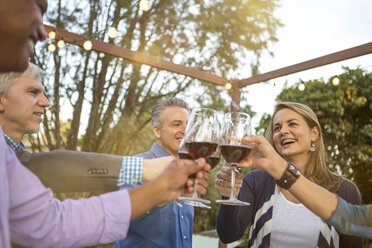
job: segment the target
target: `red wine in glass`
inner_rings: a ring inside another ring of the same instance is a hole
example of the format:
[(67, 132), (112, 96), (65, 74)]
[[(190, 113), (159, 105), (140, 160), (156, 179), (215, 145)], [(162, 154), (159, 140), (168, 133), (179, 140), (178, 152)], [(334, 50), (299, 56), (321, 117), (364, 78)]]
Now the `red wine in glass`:
[(239, 201), (236, 195), (235, 182), (235, 173), (238, 172), (237, 167), (239, 162), (243, 161), (249, 154), (251, 150), (250, 147), (243, 144), (242, 143), (244, 137), (251, 135), (251, 122), (250, 117), (248, 114), (241, 112), (232, 112), (228, 113), (224, 116), (223, 135), (222, 141), (219, 146), (220, 146), (221, 155), (226, 159), (227, 165), (232, 167), (231, 174), (231, 191), (229, 199), (224, 199), (218, 200), (215, 202), (222, 204), (240, 206), (248, 206), (249, 202)]
[(218, 146), (218, 144), (217, 143), (207, 142), (199, 142), (193, 141), (191, 142), (187, 142), (185, 143), (185, 147), (188, 151), (189, 154), (195, 159), (197, 159), (201, 157), (207, 158), (213, 154), (216, 150)]
[(213, 157), (208, 157), (206, 160), (206, 161), (211, 167), (211, 169), (214, 169), (218, 164), (220, 160), (220, 157), (211, 156)]
[[(215, 168), (218, 164), (220, 160), (220, 157), (214, 156), (210, 157), (209, 156), (206, 160), (206, 161), (210, 166), (211, 164), (211, 169)], [(191, 155), (186, 152), (182, 151), (179, 151), (178, 155), (179, 157), (179, 159), (185, 159), (194, 160), (194, 159)]]
[(251, 149), (250, 147), (243, 145), (242, 145), (221, 144), (220, 143), (220, 148), (222, 156), (225, 158), (226, 162), (234, 164), (237, 164), (243, 160), (249, 153)]
[(185, 159), (194, 160), (194, 158), (187, 152), (183, 151), (179, 151), (178, 153), (179, 159)]

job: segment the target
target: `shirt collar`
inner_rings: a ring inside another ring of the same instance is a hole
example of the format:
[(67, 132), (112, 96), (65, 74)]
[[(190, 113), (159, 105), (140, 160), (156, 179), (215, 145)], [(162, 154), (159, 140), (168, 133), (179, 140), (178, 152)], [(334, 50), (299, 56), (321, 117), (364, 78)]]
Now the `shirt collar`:
[(27, 150), (23, 142), (22, 141), (19, 143), (16, 142), (11, 138), (4, 133), (3, 134), (3, 135), (5, 139), (8, 144), (13, 150), (17, 152), (21, 151), (25, 151)]
[(170, 156), (171, 155), (156, 142), (152, 145), (151, 152), (155, 154), (158, 157)]

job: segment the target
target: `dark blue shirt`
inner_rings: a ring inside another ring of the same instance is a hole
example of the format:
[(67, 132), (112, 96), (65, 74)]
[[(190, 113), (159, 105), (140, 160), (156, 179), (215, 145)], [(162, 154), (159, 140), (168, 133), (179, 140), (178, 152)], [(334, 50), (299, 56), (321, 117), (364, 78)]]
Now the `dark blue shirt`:
[[(192, 237), (194, 212), (193, 207), (185, 204), (181, 203), (183, 207), (179, 207), (174, 203), (170, 203), (163, 207), (156, 207), (149, 211), (144, 215), (131, 222), (126, 239), (117, 242), (115, 248), (178, 248), (192, 248)], [(145, 158), (156, 158), (171, 155), (156, 143), (154, 143), (150, 151), (136, 155)], [(122, 189), (127, 189), (138, 185), (127, 185), (120, 188)]]

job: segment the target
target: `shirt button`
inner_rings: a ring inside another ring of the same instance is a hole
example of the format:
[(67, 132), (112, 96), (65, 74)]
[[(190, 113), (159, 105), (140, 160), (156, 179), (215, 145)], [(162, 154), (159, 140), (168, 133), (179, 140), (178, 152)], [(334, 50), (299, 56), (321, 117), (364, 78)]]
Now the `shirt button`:
[(186, 239), (186, 236), (183, 236), (184, 239)]
[(181, 218), (183, 219), (184, 217), (182, 214)]

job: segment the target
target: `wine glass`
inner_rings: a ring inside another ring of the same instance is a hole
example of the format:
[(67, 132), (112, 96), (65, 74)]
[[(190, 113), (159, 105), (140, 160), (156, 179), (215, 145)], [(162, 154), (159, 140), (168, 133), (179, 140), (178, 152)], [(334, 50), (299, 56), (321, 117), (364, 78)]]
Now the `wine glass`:
[(250, 151), (250, 147), (242, 144), (242, 141), (244, 137), (251, 135), (251, 120), (249, 115), (245, 113), (241, 112), (232, 112), (226, 114), (224, 120), (222, 138), (222, 143), (219, 144), (219, 148), (228, 166), (232, 167), (233, 169), (231, 173), (231, 191), (230, 198), (226, 200), (218, 200), (215, 202), (222, 204), (228, 205), (247, 206), (251, 204), (249, 203), (238, 200), (236, 196), (235, 183), (235, 173), (238, 172), (237, 167), (238, 163), (242, 161), (248, 155)]
[[(186, 127), (185, 134), (181, 142), (179, 152), (179, 157), (187, 159), (197, 159), (201, 157), (208, 159), (216, 150), (218, 146), (218, 132), (219, 127), (217, 118), (217, 114), (215, 110), (206, 108), (195, 108), (191, 113), (190, 118)], [(194, 191), (192, 197), (179, 197), (179, 200), (184, 200), (186, 204), (198, 207), (207, 208), (211, 208), (210, 206), (204, 205), (212, 203), (208, 200), (199, 198), (197, 191), (198, 180), (196, 177), (195, 180)]]

